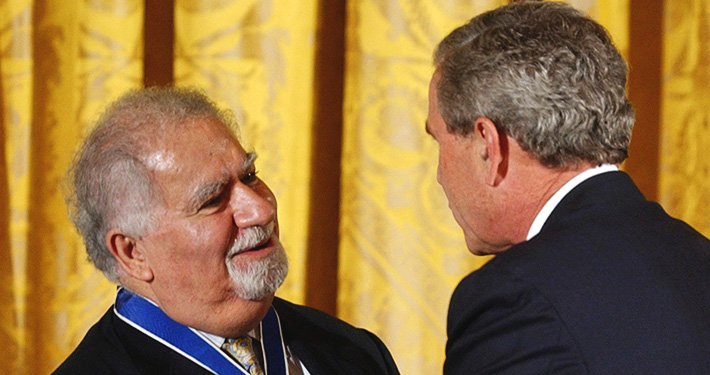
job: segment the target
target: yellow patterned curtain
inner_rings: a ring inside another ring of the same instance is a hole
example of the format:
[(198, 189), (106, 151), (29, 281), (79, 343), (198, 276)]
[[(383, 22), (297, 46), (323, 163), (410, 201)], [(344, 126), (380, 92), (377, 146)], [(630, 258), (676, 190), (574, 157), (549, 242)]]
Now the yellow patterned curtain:
[[(433, 48), (444, 35), (476, 14), (508, 2), (504, 0), (367, 0), (335, 2), (327, 0), (174, 0), (174, 23), (161, 32), (174, 33), (173, 56), (163, 64), (173, 68), (175, 85), (198, 85), (220, 103), (236, 112), (245, 145), (259, 152), (258, 171), (278, 196), (282, 236), (292, 263), (290, 274), (279, 295), (293, 301), (319, 306), (354, 324), (376, 332), (390, 348), (403, 374), (424, 375), (441, 373), (446, 335), (445, 318), (450, 294), (460, 278), (487, 260), (469, 255), (436, 179), (436, 145), (423, 131), (427, 110), (427, 92)], [(0, 291), (0, 374), (48, 374), (73, 350), (88, 329), (110, 305), (114, 288), (86, 262), (83, 246), (66, 217), (60, 182), (73, 152), (102, 105), (130, 88), (142, 86), (145, 39), (145, 2), (137, 0), (92, 0), (59, 2), (47, 0), (0, 0)], [(654, 170), (646, 179), (665, 208), (708, 235), (710, 231), (709, 209), (710, 159), (704, 154), (710, 144), (710, 4), (705, 0), (659, 0), (664, 5), (649, 11), (644, 0), (569, 0), (608, 27), (622, 53), (628, 57), (650, 44), (634, 34), (629, 19), (646, 10), (656, 17), (660, 37), (650, 43), (658, 52), (658, 73), (632, 68), (642, 81), (658, 80), (659, 88), (648, 93), (659, 100), (660, 111), (655, 124), (638, 123), (633, 145), (651, 153), (632, 153), (627, 169), (634, 175)], [(645, 113), (646, 103), (634, 103)]]
[(93, 322), (110, 304), (112, 286), (86, 262), (82, 244), (67, 218), (62, 189), (62, 179), (73, 152), (98, 108), (128, 88), (140, 85), (142, 8), (140, 1), (107, 1), (73, 2), (6, 0), (0, 3), (0, 64), (2, 123), (0, 130), (0, 175), (2, 179), (0, 186), (0, 278), (0, 332), (4, 348), (0, 353), (0, 369), (6, 374), (38, 374), (50, 372), (80, 340)]
[(284, 245), (288, 251), (290, 262), (289, 278), (279, 291), (279, 296), (302, 303), (304, 299), (306, 237), (308, 221), (311, 144), (313, 66), (315, 49), (314, 40), (317, 4), (316, 0), (288, 1), (256, 0), (219, 1), (177, 0), (175, 16), (176, 47), (175, 66), (175, 84), (201, 87), (221, 105), (234, 111), (240, 126), (241, 138), (246, 148), (256, 150), (259, 156), (257, 163), (259, 173), (276, 195), (279, 206), (279, 220)]
[(666, 0), (663, 18), (663, 39), (662, 82), (659, 166), (659, 201), (672, 215), (682, 218), (706, 235), (710, 234), (710, 3), (706, 0), (692, 0), (674, 1)]
[(445, 196), (436, 181), (437, 145), (423, 130), (428, 106), (427, 92), (429, 80), (433, 72), (432, 55), (435, 46), (442, 37), (474, 15), (505, 3), (499, 0), (454, 1), (373, 0), (348, 2), (347, 17), (345, 103), (342, 171), (341, 232), (338, 309), (342, 318), (378, 333), (390, 348), (403, 374), (435, 374), (441, 372), (446, 335), (445, 318), (450, 294), (461, 277), (482, 264), (485, 258), (475, 257), (467, 252), (461, 232), (451, 216)]

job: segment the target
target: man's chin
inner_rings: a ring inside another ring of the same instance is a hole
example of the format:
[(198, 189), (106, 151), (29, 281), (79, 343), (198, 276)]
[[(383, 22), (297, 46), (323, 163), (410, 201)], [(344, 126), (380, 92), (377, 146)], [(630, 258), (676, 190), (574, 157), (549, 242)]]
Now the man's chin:
[(258, 301), (273, 297), (276, 291), (284, 281), (288, 271), (288, 262), (283, 249), (279, 242), (265, 250), (268, 253), (262, 257), (251, 259), (242, 258), (238, 255), (229, 259), (227, 265), (238, 295), (241, 299)]
[(248, 303), (261, 304), (270, 304), (275, 296), (275, 291), (272, 292), (268, 291), (257, 291), (245, 289), (237, 285), (233, 289), (233, 295), (235, 300), (243, 301)]
[(242, 286), (237, 285), (235, 292), (238, 298), (249, 301), (256, 302), (262, 302), (266, 301), (270, 302), (274, 298), (276, 290), (271, 291), (270, 287), (268, 290), (257, 290), (246, 288)]
[(496, 246), (479, 242), (471, 243), (467, 242), (467, 247), (470, 253), (474, 255), (481, 256), (494, 255), (505, 251), (511, 247), (512, 245), (507, 244), (505, 245)]

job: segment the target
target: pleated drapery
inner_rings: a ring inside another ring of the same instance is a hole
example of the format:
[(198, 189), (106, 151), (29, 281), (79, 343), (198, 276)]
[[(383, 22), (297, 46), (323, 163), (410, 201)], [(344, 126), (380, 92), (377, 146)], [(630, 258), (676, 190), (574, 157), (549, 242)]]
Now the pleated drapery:
[[(318, 307), (378, 334), (391, 350), (403, 374), (424, 375), (440, 373), (444, 356), (448, 299), (459, 279), (488, 260), (469, 254), (436, 179), (436, 143), (424, 133), (433, 46), (450, 31), (476, 14), (508, 2), (504, 0), (178, 0), (174, 1), (102, 0), (67, 1), (33, 0), (0, 0), (0, 341), (0, 374), (48, 374), (72, 351), (89, 328), (111, 304), (115, 288), (87, 263), (82, 242), (68, 220), (63, 198), (63, 176), (76, 148), (103, 106), (130, 88), (167, 83), (197, 86), (236, 115), (245, 147), (258, 152), (258, 172), (277, 195), (282, 239), (290, 258), (292, 268), (279, 296)], [(669, 212), (710, 236), (710, 157), (710, 9), (707, 0), (577, 0), (569, 2), (606, 26), (632, 67), (628, 91), (638, 113), (629, 160), (623, 165), (650, 199), (658, 199)]]
[(0, 353), (0, 372), (8, 374), (48, 374), (65, 356), (110, 304), (113, 287), (87, 264), (82, 243), (68, 220), (63, 195), (63, 177), (76, 146), (99, 109), (108, 101), (128, 89), (141, 85), (142, 38), (141, 27), (143, 22), (141, 1), (109, 2), (74, 2), (5, 0), (0, 3), (0, 107), (2, 111), (0, 134), (0, 235), (0, 320), (0, 333), (4, 348)]

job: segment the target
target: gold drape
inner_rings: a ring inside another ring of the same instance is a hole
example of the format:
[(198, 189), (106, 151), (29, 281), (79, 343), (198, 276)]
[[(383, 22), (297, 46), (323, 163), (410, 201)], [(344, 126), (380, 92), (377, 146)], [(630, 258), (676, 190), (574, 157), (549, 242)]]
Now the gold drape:
[(663, 76), (659, 163), (659, 201), (673, 215), (684, 219), (706, 235), (710, 235), (710, 121), (710, 2), (703, 0), (685, 0), (683, 1), (666, 1), (663, 19), (664, 35), (663, 41), (664, 51), (662, 70)]
[(62, 179), (74, 150), (98, 108), (128, 88), (138, 86), (140, 77), (142, 8), (139, 1), (70, 2), (6, 0), (0, 4), (2, 56), (0, 62), (2, 117), (2, 181), (0, 198), (2, 244), (0, 300), (2, 304), (0, 328), (4, 349), (0, 355), (1, 368), (8, 374), (46, 374), (61, 361), (83, 336), (92, 323), (109, 305), (113, 287), (86, 262), (81, 242), (68, 221), (63, 196)]
[[(291, 272), (279, 295), (299, 303), (310, 301), (309, 296), (324, 289), (339, 317), (377, 333), (390, 348), (403, 374), (440, 374), (444, 353), (446, 311), (450, 294), (460, 278), (487, 260), (469, 255), (436, 179), (436, 144), (424, 134), (432, 49), (443, 36), (475, 14), (507, 2), (503, 0), (349, 0), (340, 8), (327, 0), (176, 0), (174, 23), (174, 83), (198, 86), (236, 114), (246, 146), (259, 152), (258, 171), (278, 196), (282, 237), (291, 260)], [(143, 78), (144, 2), (137, 0), (93, 0), (60, 2), (47, 0), (0, 0), (0, 309), (0, 374), (48, 374), (77, 344), (86, 331), (110, 305), (114, 288), (86, 262), (83, 246), (66, 217), (61, 181), (73, 151), (102, 106), (129, 88), (140, 86)], [(658, 148), (652, 182), (664, 207), (708, 235), (710, 231), (709, 207), (710, 164), (708, 156), (710, 117), (710, 3), (704, 0), (664, 0), (658, 18), (663, 37), (656, 43), (662, 68), (656, 75), (638, 78), (663, 82), (653, 94), (661, 104), (657, 136), (643, 137), (650, 124), (638, 124), (634, 138), (640, 148)], [(637, 0), (569, 0), (605, 25), (626, 57), (642, 47), (644, 41), (631, 38), (630, 20), (639, 10)], [(310, 248), (325, 228), (338, 239), (332, 248)], [(315, 220), (321, 207), (332, 207), (336, 215), (332, 223)], [(343, 150), (336, 153), (317, 147), (323, 137)], [(632, 153), (628, 170), (648, 162)], [(322, 164), (341, 171), (322, 180)], [(339, 98), (334, 108), (322, 108), (328, 97)], [(340, 195), (340, 201), (321, 202), (322, 197)], [(337, 263), (313, 261), (337, 258)], [(335, 30), (343, 35), (327, 35)]]
[(289, 277), (279, 291), (279, 295), (296, 302), (304, 302), (305, 260), (308, 213), (309, 164), (311, 156), (312, 93), (316, 0), (290, 1), (212, 1), (178, 0), (176, 4), (175, 21), (176, 40), (175, 83), (179, 85), (192, 85), (201, 87), (224, 107), (232, 109), (237, 115), (244, 147), (255, 149), (259, 155), (257, 166), (260, 174), (277, 196), (282, 241), (288, 251), (290, 262)]
[(429, 79), (433, 73), (432, 58), (433, 48), (442, 37), (473, 15), (505, 3), (497, 0), (466, 2), (413, 2), (406, 0), (348, 2), (347, 17), (345, 104), (342, 171), (341, 236), (338, 300), (338, 310), (344, 319), (377, 332), (389, 346), (403, 374), (435, 374), (441, 372), (446, 334), (445, 317), (451, 291), (462, 275), (482, 264), (484, 259), (468, 255), (460, 230), (452, 218), (443, 192), (436, 182), (437, 145), (423, 130), (428, 106), (427, 94)]

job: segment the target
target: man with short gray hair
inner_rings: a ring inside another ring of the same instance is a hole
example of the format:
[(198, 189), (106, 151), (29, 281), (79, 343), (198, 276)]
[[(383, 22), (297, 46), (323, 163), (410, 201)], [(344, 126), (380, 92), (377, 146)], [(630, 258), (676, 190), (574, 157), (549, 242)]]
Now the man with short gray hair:
[(256, 174), (256, 153), (245, 151), (235, 135), (234, 121), (228, 112), (219, 110), (204, 94), (193, 89), (151, 88), (132, 91), (111, 104), (83, 143), (71, 170), (72, 194), (68, 200), (73, 221), (83, 237), (90, 260), (111, 280), (120, 284), (115, 303), (55, 373), (60, 374), (244, 374), (257, 375), (398, 374), (393, 359), (383, 343), (372, 333), (354, 327), (322, 312), (273, 297), (287, 274), (287, 258), (280, 242), (275, 196)]
[(427, 130), (439, 144), (438, 182), (442, 185), (457, 223), (462, 227), (468, 249), (475, 254), (496, 254), (492, 260), (462, 280), (451, 298), (444, 375), (507, 374), (707, 374), (710, 368), (710, 241), (684, 223), (668, 216), (658, 204), (646, 200), (619, 164), (626, 159), (635, 115), (625, 93), (627, 66), (604, 28), (567, 4), (555, 2), (520, 1), (479, 15), (447, 36), (439, 45), (435, 54), (436, 70), (431, 81)]

